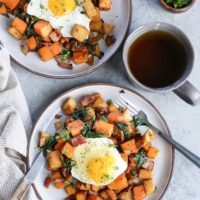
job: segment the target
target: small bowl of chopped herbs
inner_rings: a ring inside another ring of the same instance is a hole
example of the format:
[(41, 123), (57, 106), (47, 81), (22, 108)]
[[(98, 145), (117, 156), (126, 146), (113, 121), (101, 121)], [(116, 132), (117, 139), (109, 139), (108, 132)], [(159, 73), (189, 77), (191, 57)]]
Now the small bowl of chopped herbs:
[(196, 0), (160, 0), (161, 5), (166, 9), (171, 12), (176, 13), (181, 13), (186, 11), (192, 7)]

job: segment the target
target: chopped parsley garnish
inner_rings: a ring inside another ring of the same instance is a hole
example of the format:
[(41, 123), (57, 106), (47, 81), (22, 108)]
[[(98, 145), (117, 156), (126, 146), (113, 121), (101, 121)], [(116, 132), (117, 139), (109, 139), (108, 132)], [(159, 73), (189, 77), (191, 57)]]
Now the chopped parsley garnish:
[(72, 168), (76, 163), (76, 162), (65, 157), (64, 156), (63, 164), (64, 162), (64, 167), (65, 167), (69, 170), (73, 169)]
[(146, 153), (142, 148), (135, 156), (134, 160), (135, 162), (138, 166), (139, 167), (141, 167), (143, 164), (145, 160), (146, 154)]
[(175, 8), (181, 8), (187, 5), (192, 1), (190, 0), (165, 0), (166, 3), (171, 5)]
[(107, 99), (107, 103), (109, 106), (114, 103), (112, 101), (110, 98), (108, 101)]
[(42, 4), (38, 5), (40, 6), (40, 9), (45, 9), (45, 6)]
[(137, 116), (133, 116), (133, 121), (135, 125), (136, 129), (138, 126), (144, 125), (144, 121), (138, 117)]
[(68, 180), (66, 180), (65, 183), (66, 186), (68, 186), (72, 184), (72, 182)]
[(65, 142), (71, 138), (72, 137), (70, 131), (66, 128), (60, 132), (59, 135), (62, 139), (64, 142)]
[(64, 62), (68, 60), (68, 59), (71, 55), (71, 51), (67, 49), (64, 49), (59, 56), (62, 62), (63, 61)]
[(87, 116), (87, 112), (85, 108), (81, 108), (76, 110), (75, 111), (73, 114), (73, 118), (76, 119), (84, 120)]
[(116, 123), (116, 126), (123, 132), (124, 136), (126, 139), (130, 139), (130, 135), (128, 131), (127, 132), (126, 128), (128, 125), (124, 123)]
[(131, 169), (130, 173), (131, 171), (131, 175), (136, 177), (137, 175), (137, 173), (135, 169)]
[(108, 122), (108, 115), (106, 114), (107, 115), (102, 115), (101, 118), (103, 121)]

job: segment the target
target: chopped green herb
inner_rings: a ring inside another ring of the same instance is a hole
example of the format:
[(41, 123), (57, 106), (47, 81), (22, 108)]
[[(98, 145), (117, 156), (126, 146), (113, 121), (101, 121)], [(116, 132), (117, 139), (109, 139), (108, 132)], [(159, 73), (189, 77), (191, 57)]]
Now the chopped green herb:
[(72, 182), (68, 180), (66, 180), (65, 183), (66, 187), (67, 186), (71, 185)]
[(106, 114), (107, 115), (102, 115), (101, 118), (103, 121), (108, 122), (108, 115)]
[(104, 52), (101, 51), (99, 56), (97, 57), (100, 59), (104, 56)]
[(67, 49), (64, 49), (59, 56), (62, 62), (63, 61), (64, 62), (68, 60), (68, 59), (71, 55), (71, 51)]
[(87, 116), (87, 112), (85, 108), (81, 108), (76, 110), (75, 111), (73, 114), (73, 118), (76, 119), (84, 120)]
[(143, 120), (136, 116), (133, 116), (133, 121), (135, 125), (136, 129), (138, 126), (144, 125), (144, 124)]
[(42, 4), (38, 5), (40, 6), (40, 9), (45, 9), (45, 6)]
[(64, 154), (66, 154), (68, 151), (68, 149), (66, 148), (64, 148), (61, 153)]
[(190, 0), (165, 0), (166, 3), (174, 7), (175, 8), (181, 8), (187, 5), (192, 1)]
[(55, 135), (57, 136), (54, 136), (48, 139), (45, 143), (45, 144), (41, 149), (43, 153), (43, 154), (46, 158), (47, 154), (47, 151), (55, 146), (56, 143), (60, 136), (59, 135)]
[(65, 142), (71, 138), (72, 137), (70, 132), (66, 127), (64, 130), (59, 133), (59, 135), (62, 139), (64, 142)]
[(103, 138), (104, 136), (100, 133), (92, 131), (88, 131), (86, 132), (82, 132), (82, 135), (87, 138)]
[(137, 173), (135, 169), (131, 169), (131, 175), (136, 177), (137, 175)]
[(109, 147), (111, 148), (115, 147), (114, 148), (116, 147), (115, 144), (109, 144)]
[(116, 126), (123, 132), (124, 136), (126, 139), (130, 139), (130, 135), (126, 129), (126, 128), (128, 125), (124, 123), (116, 123)]
[(136, 154), (134, 159), (136, 164), (139, 166), (137, 167), (141, 167), (145, 160), (146, 154), (146, 153), (143, 149), (141, 150)]
[(73, 169), (72, 168), (76, 163), (76, 162), (65, 157), (63, 161), (64, 165), (64, 167), (65, 167), (69, 170)]
[(108, 99), (110, 100), (107, 100), (107, 103), (110, 107), (111, 103), (112, 105), (113, 103), (112, 99)]

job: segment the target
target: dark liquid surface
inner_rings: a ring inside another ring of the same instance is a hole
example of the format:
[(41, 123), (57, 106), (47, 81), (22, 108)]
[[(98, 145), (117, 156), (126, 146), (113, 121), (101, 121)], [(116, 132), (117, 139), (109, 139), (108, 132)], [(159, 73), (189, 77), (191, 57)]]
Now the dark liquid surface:
[(147, 86), (153, 88), (161, 88), (166, 87), (176, 82), (184, 73), (186, 69), (188, 63), (187, 52), (185, 46), (173, 35), (166, 32), (160, 31), (152, 31), (147, 33), (146, 33), (141, 36), (130, 46), (128, 56), (129, 65), (133, 74), (138, 81)]

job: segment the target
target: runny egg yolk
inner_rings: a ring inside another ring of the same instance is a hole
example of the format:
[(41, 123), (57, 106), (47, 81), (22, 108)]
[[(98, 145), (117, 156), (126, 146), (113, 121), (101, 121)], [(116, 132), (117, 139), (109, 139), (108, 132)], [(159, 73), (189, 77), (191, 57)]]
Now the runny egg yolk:
[(106, 155), (92, 158), (87, 164), (87, 173), (90, 178), (98, 183), (102, 183), (111, 179), (112, 179), (113, 170), (115, 170), (117, 166), (114, 164), (116, 164), (116, 160), (115, 159), (111, 154), (108, 154)]
[(63, 16), (73, 11), (76, 7), (76, 1), (74, 0), (48, 0), (48, 7), (51, 11), (51, 12), (57, 16)]

